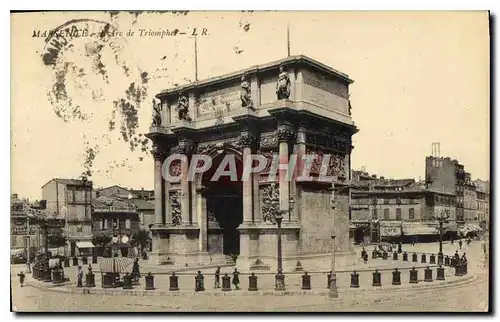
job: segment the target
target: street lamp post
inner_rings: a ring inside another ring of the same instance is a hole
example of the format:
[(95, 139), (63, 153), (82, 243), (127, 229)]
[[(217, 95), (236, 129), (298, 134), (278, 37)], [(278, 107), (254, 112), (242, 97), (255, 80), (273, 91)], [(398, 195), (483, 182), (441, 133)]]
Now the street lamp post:
[(338, 292), (336, 283), (335, 262), (335, 240), (336, 236), (335, 231), (335, 213), (336, 207), (335, 184), (333, 181), (332, 184), (331, 207), (332, 209), (332, 229), (333, 229), (331, 238), (332, 238), (331, 246), (332, 248), (331, 252), (332, 252), (331, 272), (330, 279), (330, 289), (329, 298), (338, 298)]
[(443, 233), (443, 223), (447, 222), (449, 217), (449, 210), (443, 210), (440, 215), (437, 219), (439, 224), (440, 240), (439, 244), (438, 263), (440, 265), (444, 264), (443, 263), (443, 253), (442, 249)]
[[(275, 184), (272, 184), (272, 191), (273, 198), (272, 200), (273, 208), (277, 210), (274, 218), (276, 222), (278, 227), (277, 234), (277, 268), (278, 274), (282, 274), (283, 270), (282, 257), (282, 244), (281, 237), (282, 233), (281, 228), (284, 213), (293, 211), (294, 205), (294, 201), (293, 197), (289, 197), (289, 209), (287, 210), (279, 209), (279, 202), (278, 195), (275, 191)], [(284, 289), (284, 283), (281, 283), (277, 289)]]
[(27, 273), (31, 273), (31, 259), (30, 252), (31, 248), (30, 229), (30, 218), (28, 214), (27, 219), (27, 238), (26, 242), (27, 248), (27, 259), (26, 266)]

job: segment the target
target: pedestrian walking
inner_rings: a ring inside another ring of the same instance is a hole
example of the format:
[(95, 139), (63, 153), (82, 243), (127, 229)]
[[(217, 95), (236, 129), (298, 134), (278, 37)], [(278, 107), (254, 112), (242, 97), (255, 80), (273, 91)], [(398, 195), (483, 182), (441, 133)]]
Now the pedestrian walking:
[(215, 277), (214, 286), (215, 289), (220, 288), (220, 267), (216, 267), (218, 268), (216, 269), (214, 277)]
[(83, 271), (82, 267), (79, 264), (77, 274), (77, 287), (82, 287)]
[(202, 271), (198, 271), (197, 275), (195, 278), (195, 291), (197, 292), (206, 290), (204, 288), (204, 277), (201, 272)]
[(235, 286), (236, 290), (238, 290), (240, 289), (239, 285), (240, 283), (239, 278), (239, 274), (240, 274), (236, 268), (235, 267), (233, 274), (232, 284)]
[(460, 239), (459, 241), (459, 245), (460, 251), (462, 249), (462, 245), (463, 245), (462, 239)]
[(133, 279), (135, 283), (138, 283), (140, 278), (140, 267), (138, 261), (140, 259), (136, 258), (133, 265), (132, 274)]
[(469, 237), (467, 240), (467, 246), (469, 246), (471, 242), (471, 238)]
[(24, 272), (22, 271), (18, 274), (21, 287), (23, 287), (25, 276)]

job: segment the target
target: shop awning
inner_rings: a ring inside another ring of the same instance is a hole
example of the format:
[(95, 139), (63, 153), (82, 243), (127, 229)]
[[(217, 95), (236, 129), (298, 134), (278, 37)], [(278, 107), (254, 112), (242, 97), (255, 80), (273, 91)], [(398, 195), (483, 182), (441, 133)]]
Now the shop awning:
[(84, 241), (80, 242), (76, 242), (76, 246), (79, 248), (93, 248), (95, 247), (92, 242), (88, 241)]
[(437, 229), (435, 227), (425, 226), (421, 225), (423, 226), (417, 226), (403, 227), (403, 234), (408, 235), (432, 235), (437, 234), (439, 233)]

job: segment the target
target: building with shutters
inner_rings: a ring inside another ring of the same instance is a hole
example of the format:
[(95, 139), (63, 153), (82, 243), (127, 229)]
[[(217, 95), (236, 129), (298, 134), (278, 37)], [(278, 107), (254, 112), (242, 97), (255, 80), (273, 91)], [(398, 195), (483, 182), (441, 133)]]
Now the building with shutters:
[[(93, 236), (106, 235), (113, 237), (114, 239), (107, 249), (111, 251), (113, 250), (121, 256), (126, 257), (133, 254), (131, 243), (132, 235), (141, 228), (138, 209), (129, 199), (122, 200), (116, 197), (100, 196), (93, 200), (92, 227)], [(98, 250), (98, 254), (101, 255), (100, 252), (105, 250)], [(97, 247), (100, 245), (94, 245)], [(108, 253), (107, 255), (112, 255)]]
[(86, 255), (91, 255), (93, 250), (92, 237), (92, 220), (91, 216), (92, 212), (92, 182), (85, 179), (64, 179), (54, 178), (42, 186), (42, 199), (46, 200), (46, 213), (48, 218), (64, 220), (65, 222), (64, 233), (67, 237), (67, 241), (66, 254), (71, 256)]

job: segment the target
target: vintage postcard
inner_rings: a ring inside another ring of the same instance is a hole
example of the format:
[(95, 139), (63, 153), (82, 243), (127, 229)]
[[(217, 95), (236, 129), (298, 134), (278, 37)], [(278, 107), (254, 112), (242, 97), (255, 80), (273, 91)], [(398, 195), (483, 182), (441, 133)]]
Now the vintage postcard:
[(490, 188), (490, 17), (487, 11), (95, 11), (54, 11), (50, 12), (11, 12), (11, 210), (10, 214), (11, 308), (14, 312), (395, 312), (489, 312)]

